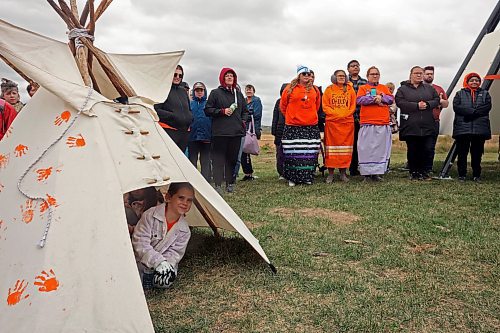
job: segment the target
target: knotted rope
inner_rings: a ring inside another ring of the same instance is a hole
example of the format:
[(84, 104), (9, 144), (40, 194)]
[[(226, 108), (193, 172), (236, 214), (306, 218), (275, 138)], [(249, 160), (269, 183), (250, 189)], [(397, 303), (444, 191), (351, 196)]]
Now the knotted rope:
[(73, 38), (75, 42), (75, 46), (77, 49), (84, 46), (80, 39), (82, 38), (86, 38), (94, 42), (95, 38), (94, 36), (90, 34), (88, 29), (78, 28), (73, 28), (75, 29), (71, 29), (68, 33), (68, 37), (71, 41)]

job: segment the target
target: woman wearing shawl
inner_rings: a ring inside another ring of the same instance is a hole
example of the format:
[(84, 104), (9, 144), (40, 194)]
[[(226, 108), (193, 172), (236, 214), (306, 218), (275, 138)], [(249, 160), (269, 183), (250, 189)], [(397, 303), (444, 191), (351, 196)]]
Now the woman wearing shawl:
[(308, 184), (312, 184), (317, 163), (317, 159), (320, 146), (320, 133), (318, 127), (318, 111), (321, 102), (320, 91), (312, 85), (311, 73), (308, 67), (300, 65), (297, 69), (297, 75), (285, 89), (281, 97), (280, 105), (280, 109), (285, 117), (285, 124), (282, 142), (285, 157), (284, 162), (284, 176), (289, 182), (289, 186), (294, 186), (301, 183)]
[(237, 76), (234, 70), (230, 68), (223, 68), (220, 73), (219, 78), (220, 86), (210, 92), (205, 109), (205, 114), (212, 118), (212, 147), (213, 175), (216, 191), (222, 195), (222, 180), (225, 179), (226, 187), (226, 191), (230, 193), (234, 192), (235, 177), (234, 172), (237, 161), (242, 137), (246, 134), (245, 123), (247, 121), (248, 113), (246, 107), (246, 101), (237, 84)]
[(334, 179), (334, 169), (339, 167), (340, 179), (345, 182), (349, 181), (346, 175), (346, 170), (350, 165), (352, 156), (354, 137), (354, 121), (353, 116), (356, 106), (356, 94), (350, 82), (347, 82), (347, 76), (344, 70), (336, 70), (331, 78), (332, 85), (328, 86), (323, 95), (322, 100), (323, 110), (326, 115), (326, 119), (324, 135), (325, 149), (325, 165), (328, 169), (328, 175), (326, 179), (326, 183), (332, 183)]
[(453, 108), (455, 115), (453, 126), (453, 137), (456, 141), (456, 146), (458, 154), (457, 164), (459, 177), (460, 180), (465, 182), (467, 173), (467, 157), (470, 150), (471, 158), (471, 164), (473, 175), (473, 180), (479, 182), (481, 178), (481, 161), (484, 150), (484, 146), (485, 140), (491, 139), (491, 130), (489, 116), (492, 107), (491, 98), (488, 92), (480, 87), (482, 81), (478, 73), (468, 73), (464, 80), (464, 88), (457, 92), (453, 101)]
[(373, 66), (368, 69), (367, 73), (368, 83), (359, 88), (357, 96), (357, 104), (361, 105), (360, 114), (360, 128), (357, 145), (358, 151), (360, 174), (365, 176), (365, 180), (380, 181), (383, 179), (379, 176), (386, 172), (391, 151), (392, 140), (390, 124), (390, 115), (389, 106), (393, 104), (394, 100), (393, 96), (385, 85), (379, 84), (380, 74), (379, 69)]

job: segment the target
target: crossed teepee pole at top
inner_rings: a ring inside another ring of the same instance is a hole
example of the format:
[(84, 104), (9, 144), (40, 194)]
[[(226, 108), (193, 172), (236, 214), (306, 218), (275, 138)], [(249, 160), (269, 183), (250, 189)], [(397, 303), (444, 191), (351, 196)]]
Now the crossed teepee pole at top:
[[(96, 10), (94, 8), (94, 0), (87, 0), (82, 12), (79, 17), (76, 0), (69, 0), (70, 4), (69, 6), (65, 0), (57, 0), (58, 4), (53, 0), (46, 0), (63, 20), (66, 24), (69, 31), (69, 47), (74, 57), (85, 86), (92, 86), (95, 91), (100, 92), (99, 86), (92, 70), (93, 57), (98, 61), (104, 72), (120, 95), (129, 97), (137, 95), (131, 86), (121, 75), (104, 52), (93, 45), (93, 38), (95, 31), (95, 23), (114, 0), (102, 0)], [(33, 83), (32, 79), (4, 57), (0, 55), (2, 60), (28, 82)]]

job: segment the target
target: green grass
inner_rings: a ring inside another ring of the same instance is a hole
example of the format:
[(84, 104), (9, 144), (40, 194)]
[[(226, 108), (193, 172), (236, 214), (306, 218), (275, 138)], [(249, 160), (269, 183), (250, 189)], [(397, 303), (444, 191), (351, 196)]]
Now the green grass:
[[(195, 229), (175, 285), (172, 289), (147, 292), (147, 299), (156, 332), (500, 332), (500, 244), (499, 240), (500, 220), (500, 170), (495, 146), (488, 148), (483, 160), (483, 183), (448, 181), (412, 182), (407, 179), (407, 174), (398, 170), (404, 163), (406, 151), (396, 142), (391, 163), (393, 170), (380, 184), (363, 183), (355, 176), (348, 185), (337, 181), (327, 186), (319, 176), (313, 185), (289, 188), (285, 182), (278, 181), (274, 166), (274, 150), (269, 146), (264, 147), (262, 155), (253, 159), (258, 180), (251, 182), (238, 182), (235, 195), (226, 196), (226, 200), (248, 225), (278, 270), (274, 276), (260, 257), (238, 236), (226, 231), (222, 240), (215, 239), (209, 230)], [(439, 147), (436, 161), (442, 161), (446, 154), (446, 147)], [(345, 243), (347, 239), (361, 243)], [(440, 163), (436, 162), (435, 169), (439, 171)]]

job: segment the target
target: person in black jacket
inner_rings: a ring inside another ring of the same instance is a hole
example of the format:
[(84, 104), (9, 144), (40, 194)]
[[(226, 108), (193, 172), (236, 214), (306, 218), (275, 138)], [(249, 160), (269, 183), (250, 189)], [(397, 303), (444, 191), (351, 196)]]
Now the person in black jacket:
[(235, 71), (230, 68), (223, 68), (220, 73), (219, 78), (220, 86), (210, 92), (205, 109), (205, 114), (212, 118), (212, 163), (215, 188), (219, 194), (222, 194), (222, 180), (225, 179), (226, 185), (226, 191), (230, 193), (234, 192), (234, 188), (235, 180), (234, 173), (242, 138), (246, 133), (245, 123), (248, 117), (245, 98), (237, 86), (237, 76)]
[[(272, 125), (271, 130), (271, 134), (275, 137), (274, 141), (276, 153), (276, 168), (279, 175), (280, 179), (284, 179), (283, 175), (284, 161), (284, 154), (281, 140), (283, 135), (285, 120), (284, 116), (280, 109), (280, 104), (281, 98), (276, 100), (273, 112)], [(287, 83), (283, 83), (280, 89), (280, 97), (283, 93), (283, 92), (287, 85)]]
[(491, 98), (488, 92), (480, 87), (481, 79), (477, 73), (470, 73), (465, 76), (464, 83), (464, 88), (457, 92), (453, 100), (453, 108), (455, 115), (453, 126), (453, 137), (456, 141), (456, 145), (458, 156), (457, 163), (459, 180), (465, 181), (467, 172), (467, 156), (470, 149), (471, 159), (471, 163), (474, 181), (480, 181), (481, 171), (481, 159), (484, 152), (484, 148), (485, 140), (491, 139), (491, 132), (489, 114), (492, 107)]
[(183, 78), (183, 68), (179, 65), (177, 65), (172, 81), (171, 89), (167, 98), (163, 103), (155, 104), (154, 107), (160, 119), (160, 124), (170, 137), (183, 152), (186, 150), (189, 138), (189, 128), (193, 120), (193, 116), (190, 107), (190, 100), (188, 94), (184, 88), (180, 86)]
[(401, 85), (396, 94), (395, 98), (397, 106), (401, 109), (400, 118), (400, 128), (399, 137), (401, 141), (406, 141), (407, 147), (407, 158), (409, 166), (410, 175), (410, 179), (417, 180), (431, 180), (425, 168), (429, 165), (433, 141), (433, 136), (437, 135), (437, 132), (432, 110), (440, 105), (440, 100), (439, 96), (434, 88), (430, 85), (423, 83), (423, 68), (419, 66), (414, 66), (410, 72), (410, 80), (401, 82)]

